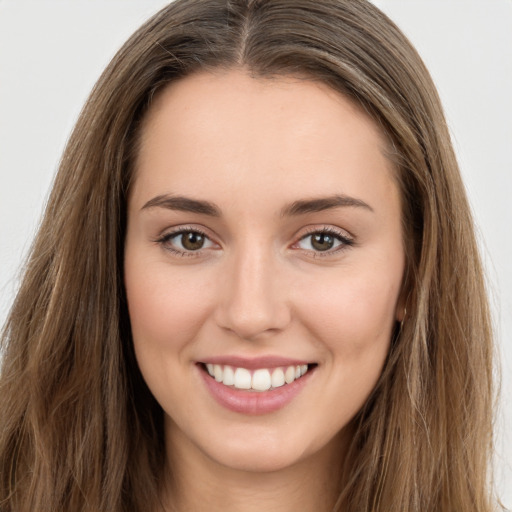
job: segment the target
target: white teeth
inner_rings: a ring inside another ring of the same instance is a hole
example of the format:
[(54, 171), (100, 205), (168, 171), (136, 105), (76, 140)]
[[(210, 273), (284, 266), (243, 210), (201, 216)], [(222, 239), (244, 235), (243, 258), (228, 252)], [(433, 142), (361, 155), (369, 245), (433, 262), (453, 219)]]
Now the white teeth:
[(288, 384), (292, 383), (295, 379), (295, 367), (293, 366), (288, 366), (285, 372), (285, 380), (287, 384)]
[(242, 368), (237, 368), (234, 374), (234, 386), (239, 389), (251, 389), (251, 374), (249, 370)]
[(221, 366), (216, 364), (215, 366), (214, 364), (214, 376), (216, 381), (219, 382), (223, 382), (223, 370)]
[(223, 383), (226, 385), (234, 385), (235, 382), (234, 377), (234, 372), (231, 366), (225, 366), (224, 369), (224, 374)]
[(252, 379), (252, 386), (251, 384), (252, 389), (259, 391), (265, 391), (271, 388), (271, 378), (269, 370), (265, 369), (259, 369), (254, 372)]
[(285, 379), (283, 370), (280, 368), (278, 368), (273, 371), (271, 379), (271, 384), (273, 388), (282, 387), (285, 383)]
[(227, 386), (234, 386), (235, 388), (243, 390), (266, 391), (272, 388), (278, 388), (286, 384), (290, 384), (308, 372), (308, 365), (289, 366), (285, 368), (281, 367), (273, 369), (257, 369), (252, 372), (244, 368), (236, 368), (226, 365), (212, 364), (208, 363), (206, 366), (207, 372), (218, 382), (222, 383)]

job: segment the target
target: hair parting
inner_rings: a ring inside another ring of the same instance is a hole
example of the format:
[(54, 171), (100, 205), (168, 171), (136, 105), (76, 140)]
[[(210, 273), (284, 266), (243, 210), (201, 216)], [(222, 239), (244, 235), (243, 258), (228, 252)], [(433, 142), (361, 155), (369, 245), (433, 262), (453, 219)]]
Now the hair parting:
[(218, 72), (240, 67), (256, 78), (290, 76), (325, 83), (366, 111), (385, 133), (401, 194), (404, 241), (407, 263), (402, 295), (407, 314), (395, 334), (381, 378), (364, 407), (353, 420), (355, 435), (346, 462), (337, 511), (388, 512), (393, 510), (451, 512), (455, 510), (493, 511), (488, 467), (492, 444), (493, 369), (491, 324), (481, 263), (474, 234), (473, 222), (437, 92), (420, 57), (399, 29), (371, 3), (363, 0), (176, 0), (147, 21), (121, 48), (95, 85), (66, 147), (40, 229), (33, 244), (21, 284), (1, 339), (3, 356), (0, 380), (0, 509), (4, 512), (62, 511), (71, 512), (158, 510), (165, 466), (162, 411), (145, 384), (135, 361), (123, 281), (123, 261), (127, 198), (136, 175), (136, 161), (145, 114), (158, 93), (173, 81), (200, 71)]

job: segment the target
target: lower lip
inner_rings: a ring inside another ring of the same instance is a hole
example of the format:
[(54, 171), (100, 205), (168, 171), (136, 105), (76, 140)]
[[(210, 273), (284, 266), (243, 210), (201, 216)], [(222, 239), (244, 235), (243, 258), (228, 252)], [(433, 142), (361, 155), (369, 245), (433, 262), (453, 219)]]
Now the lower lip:
[(215, 400), (222, 406), (234, 412), (249, 415), (259, 415), (271, 413), (283, 408), (295, 398), (309, 381), (314, 368), (311, 369), (301, 377), (293, 382), (272, 390), (262, 392), (241, 390), (223, 384), (218, 382), (205, 371), (201, 365), (199, 369), (207, 388)]

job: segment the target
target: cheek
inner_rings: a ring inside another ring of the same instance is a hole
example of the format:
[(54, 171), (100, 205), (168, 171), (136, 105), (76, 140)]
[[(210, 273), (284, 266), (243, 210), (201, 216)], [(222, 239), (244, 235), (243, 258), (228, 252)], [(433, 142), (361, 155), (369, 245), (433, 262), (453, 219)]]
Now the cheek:
[(343, 269), (335, 279), (326, 279), (324, 283), (317, 281), (314, 289), (318, 291), (312, 296), (311, 292), (306, 300), (302, 300), (301, 308), (309, 329), (331, 354), (333, 360), (339, 360), (346, 364), (359, 361), (363, 364), (374, 364), (381, 365), (385, 357), (396, 320), (396, 306), (400, 290), (401, 276), (400, 267), (396, 273), (387, 266), (387, 272), (382, 272), (376, 267), (370, 271), (359, 272), (355, 269)]
[(396, 304), (399, 292), (399, 280), (392, 282), (386, 279), (376, 279), (374, 275), (368, 275), (364, 278), (355, 274), (345, 279), (340, 279), (337, 286), (329, 287), (313, 301), (309, 301), (309, 328), (315, 338), (325, 351), (324, 365), (326, 378), (325, 393), (321, 400), (324, 408), (332, 411), (333, 430), (339, 429), (348, 423), (363, 406), (377, 383), (382, 371), (389, 350), (391, 338), (396, 321), (395, 314)]
[(159, 261), (149, 262), (127, 252), (125, 263), (125, 283), (132, 333), (136, 347), (142, 344), (157, 347), (161, 350), (176, 350), (185, 346), (189, 340), (193, 338), (207, 316), (210, 301), (205, 293), (199, 291), (208, 287), (200, 287), (194, 276), (186, 273), (173, 271), (165, 262)]
[(198, 293), (198, 284), (192, 277), (180, 272), (173, 271), (165, 261), (149, 258), (127, 250), (125, 257), (125, 285), (135, 354), (138, 365), (146, 383), (154, 396), (167, 413), (172, 416), (180, 414), (180, 408), (184, 406), (180, 383), (184, 381), (184, 372), (192, 362), (191, 354), (194, 349), (194, 340), (208, 315), (209, 299), (204, 294)]

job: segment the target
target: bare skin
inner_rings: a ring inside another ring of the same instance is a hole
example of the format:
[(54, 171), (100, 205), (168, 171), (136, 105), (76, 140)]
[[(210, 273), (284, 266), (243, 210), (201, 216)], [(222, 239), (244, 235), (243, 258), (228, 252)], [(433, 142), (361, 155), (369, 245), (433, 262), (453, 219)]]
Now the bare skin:
[[(125, 281), (136, 356), (144, 379), (164, 411), (167, 454), (172, 474), (164, 500), (169, 510), (209, 512), (293, 511), (330, 512), (340, 492), (340, 470), (351, 436), (351, 421), (365, 402), (380, 376), (395, 325), (403, 317), (400, 295), (404, 266), (399, 193), (391, 164), (385, 156), (386, 141), (373, 121), (345, 98), (321, 84), (290, 77), (272, 80), (251, 78), (243, 69), (191, 76), (171, 85), (156, 98), (144, 123), (134, 185), (129, 199), (125, 262)], [(258, 371), (266, 377), (288, 369), (289, 361), (297, 361), (306, 369), (292, 381), (269, 388), (242, 391), (240, 381), (227, 383), (228, 370)]]
[[(184, 512), (235, 511), (254, 512), (264, 510), (269, 512), (316, 511), (332, 511), (339, 495), (342, 478), (341, 460), (339, 454), (345, 452), (345, 443), (348, 435), (340, 436), (322, 450), (312, 457), (284, 470), (271, 472), (242, 471), (219, 465), (197, 450), (190, 450), (188, 446), (189, 441), (186, 436), (176, 437), (169, 449), (169, 453), (177, 470), (170, 481), (167, 489), (166, 510)], [(312, 467), (317, 468), (317, 473), (312, 475)]]

